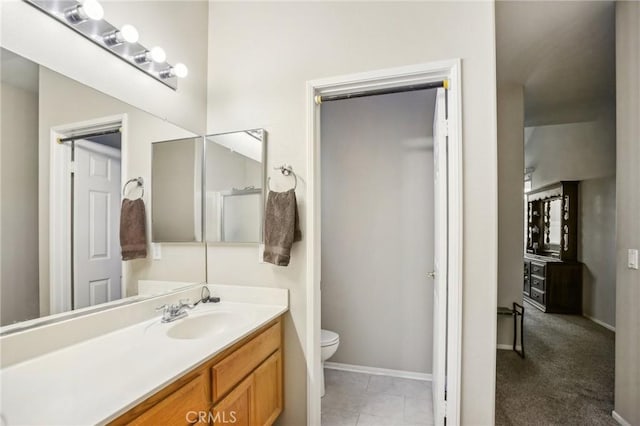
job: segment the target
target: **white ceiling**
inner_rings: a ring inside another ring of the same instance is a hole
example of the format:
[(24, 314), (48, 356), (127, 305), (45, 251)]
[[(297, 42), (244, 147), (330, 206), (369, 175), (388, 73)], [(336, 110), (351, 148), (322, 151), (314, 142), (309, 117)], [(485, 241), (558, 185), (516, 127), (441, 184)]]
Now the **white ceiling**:
[(563, 121), (581, 121), (570, 111), (591, 110), (605, 102), (611, 102), (615, 95), (615, 4), (611, 1), (499, 1), (496, 5), (496, 36), (498, 84), (507, 83), (518, 83), (524, 85), (525, 101), (525, 125), (556, 124), (561, 116)]

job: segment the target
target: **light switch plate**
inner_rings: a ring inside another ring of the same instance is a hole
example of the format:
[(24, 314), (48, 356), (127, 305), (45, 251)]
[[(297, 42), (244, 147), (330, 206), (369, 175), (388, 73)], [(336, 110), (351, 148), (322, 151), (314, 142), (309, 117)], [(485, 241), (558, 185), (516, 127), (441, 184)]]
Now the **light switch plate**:
[(639, 268), (639, 253), (638, 249), (629, 249), (628, 252), (628, 268), (630, 269), (634, 269), (638, 270)]
[(154, 260), (158, 260), (162, 259), (162, 254), (161, 245), (157, 243), (152, 243), (152, 255)]

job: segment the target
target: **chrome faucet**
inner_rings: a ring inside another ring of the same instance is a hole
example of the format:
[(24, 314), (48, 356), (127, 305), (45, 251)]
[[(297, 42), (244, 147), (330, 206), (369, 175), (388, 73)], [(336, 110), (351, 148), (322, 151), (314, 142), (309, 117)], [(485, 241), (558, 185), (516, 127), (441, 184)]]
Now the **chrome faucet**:
[(157, 308), (156, 307), (156, 311), (162, 311), (163, 315), (161, 321), (163, 323), (168, 323), (187, 316), (189, 314), (185, 311), (188, 309), (192, 309), (196, 306), (188, 303), (189, 301), (188, 299), (180, 300), (178, 304), (170, 304), (172, 305), (165, 304)]

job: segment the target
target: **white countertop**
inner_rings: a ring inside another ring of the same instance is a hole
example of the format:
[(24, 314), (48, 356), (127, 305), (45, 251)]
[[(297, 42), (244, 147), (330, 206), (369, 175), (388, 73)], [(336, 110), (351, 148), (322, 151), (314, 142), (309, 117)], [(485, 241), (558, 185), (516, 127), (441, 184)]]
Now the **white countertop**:
[(243, 321), (237, 321), (217, 333), (196, 339), (177, 339), (167, 336), (166, 330), (185, 319), (162, 325), (158, 317), (36, 357), (0, 370), (1, 401), (0, 410), (0, 424), (9, 426), (16, 425), (76, 425), (103, 424), (114, 419), (161, 389), (201, 363), (227, 348), (287, 311), (288, 307), (282, 304), (263, 304), (230, 302), (223, 299), (222, 303), (199, 304), (186, 318), (201, 316), (214, 311), (232, 312), (241, 315)]

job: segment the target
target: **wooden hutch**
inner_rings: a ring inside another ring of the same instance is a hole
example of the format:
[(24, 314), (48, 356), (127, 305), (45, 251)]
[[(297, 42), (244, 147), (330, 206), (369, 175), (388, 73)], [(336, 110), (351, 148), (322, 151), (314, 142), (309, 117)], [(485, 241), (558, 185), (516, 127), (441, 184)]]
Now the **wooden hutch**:
[(526, 252), (524, 258), (524, 299), (544, 312), (574, 314), (582, 314), (582, 264), (577, 261), (578, 235), (578, 181), (563, 181), (527, 193), (526, 218)]

